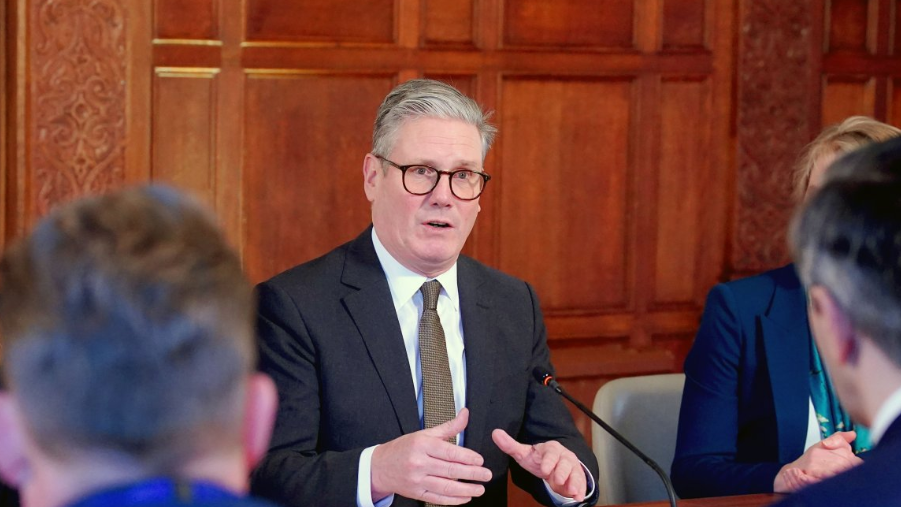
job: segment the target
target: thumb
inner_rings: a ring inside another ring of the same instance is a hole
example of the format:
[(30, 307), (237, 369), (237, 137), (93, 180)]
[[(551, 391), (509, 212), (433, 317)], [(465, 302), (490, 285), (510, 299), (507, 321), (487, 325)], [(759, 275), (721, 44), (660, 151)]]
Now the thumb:
[(856, 431), (848, 431), (846, 432), (837, 432), (823, 440), (823, 446), (828, 449), (835, 449), (849, 445), (856, 439)]
[(492, 433), (492, 439), (501, 450), (512, 457), (518, 462), (524, 458), (528, 454), (531, 449), (531, 446), (519, 443), (505, 431), (501, 429), (495, 429)]
[(423, 431), (425, 434), (444, 440), (455, 437), (465, 429), (468, 423), (468, 415), (469, 413), (467, 408), (462, 408), (454, 418), (446, 422)]

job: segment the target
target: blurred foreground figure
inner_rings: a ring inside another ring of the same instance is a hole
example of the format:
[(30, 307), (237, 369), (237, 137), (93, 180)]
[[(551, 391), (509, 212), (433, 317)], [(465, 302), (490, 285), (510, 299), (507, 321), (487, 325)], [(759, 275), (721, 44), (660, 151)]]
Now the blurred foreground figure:
[(854, 420), (869, 427), (875, 445), (862, 464), (832, 478), (800, 490), (780, 505), (821, 507), (855, 505), (873, 507), (901, 505), (901, 374), (901, 138), (856, 151), (836, 161), (827, 172), (824, 184), (795, 217), (791, 231), (792, 252), (809, 297), (808, 314), (815, 340), (839, 398)]
[(264, 506), (270, 504), (245, 498), (250, 469), (267, 449), (277, 401), (274, 385), (266, 376), (254, 373), (255, 353), (253, 338), (254, 308), (251, 289), (242, 273), (239, 261), (206, 211), (176, 191), (160, 187), (145, 187), (89, 198), (60, 207), (5, 253), (0, 268), (0, 325), (2, 329), (2, 359), (7, 391), (0, 396), (0, 476), (19, 490), (24, 507), (179, 505), (206, 506)]

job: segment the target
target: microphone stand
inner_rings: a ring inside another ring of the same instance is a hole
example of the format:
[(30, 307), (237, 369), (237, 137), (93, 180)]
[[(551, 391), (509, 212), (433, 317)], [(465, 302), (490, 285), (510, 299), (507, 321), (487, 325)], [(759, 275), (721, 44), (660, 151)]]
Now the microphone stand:
[(676, 496), (670, 480), (666, 472), (652, 459), (646, 455), (636, 447), (628, 440), (589, 409), (583, 404), (572, 396), (562, 388), (553, 376), (536, 368), (534, 374), (537, 380), (542, 384), (551, 388), (578, 408), (582, 412), (628, 449), (656, 472), (663, 482), (668, 498), (671, 507), (677, 507)]

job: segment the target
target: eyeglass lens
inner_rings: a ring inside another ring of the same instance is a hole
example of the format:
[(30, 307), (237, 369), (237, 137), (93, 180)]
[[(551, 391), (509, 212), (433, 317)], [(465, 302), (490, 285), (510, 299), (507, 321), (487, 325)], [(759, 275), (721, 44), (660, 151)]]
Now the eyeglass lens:
[[(484, 180), (482, 176), (474, 171), (465, 170), (453, 171), (448, 175), (452, 192), (457, 197), (463, 199), (473, 199), (481, 194), (484, 186)], [(416, 194), (426, 194), (430, 192), (437, 186), (441, 173), (427, 166), (411, 166), (404, 173), (404, 186), (410, 192)]]

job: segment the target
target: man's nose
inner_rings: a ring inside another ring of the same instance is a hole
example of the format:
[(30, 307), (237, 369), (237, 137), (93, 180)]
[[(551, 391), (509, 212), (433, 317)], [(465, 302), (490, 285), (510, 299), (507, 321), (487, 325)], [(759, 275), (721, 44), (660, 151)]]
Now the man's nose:
[(431, 201), (441, 204), (449, 204), (452, 200), (456, 198), (451, 191), (451, 180), (450, 182), (451, 175), (449, 174), (439, 173), (437, 184), (430, 194)]

